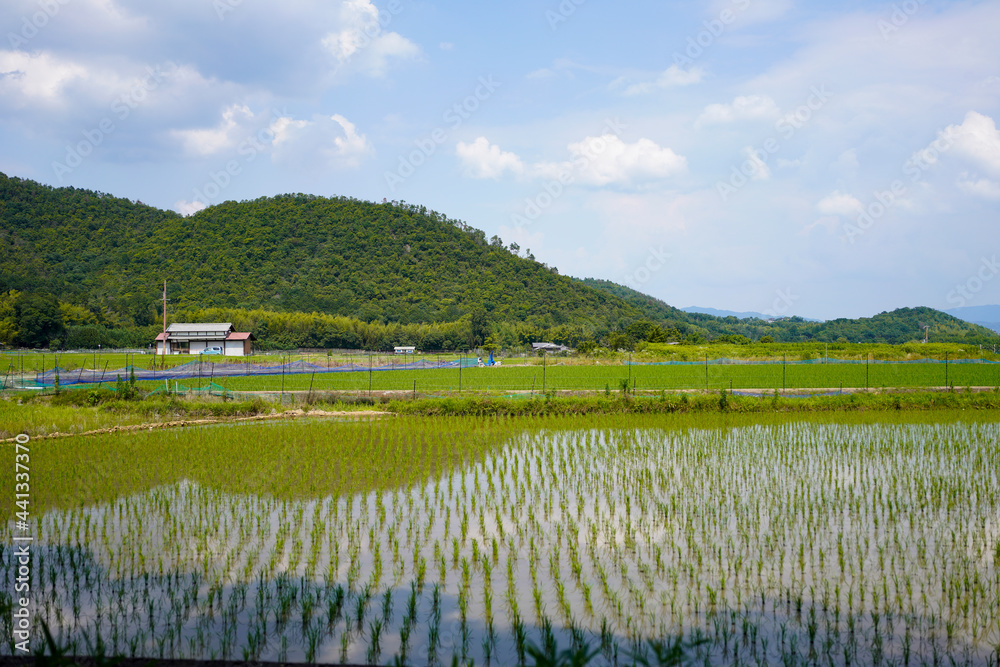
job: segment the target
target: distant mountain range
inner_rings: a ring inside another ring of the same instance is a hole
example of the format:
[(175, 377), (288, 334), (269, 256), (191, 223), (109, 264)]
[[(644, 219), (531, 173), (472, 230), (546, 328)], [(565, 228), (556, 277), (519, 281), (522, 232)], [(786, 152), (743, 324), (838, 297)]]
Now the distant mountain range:
[(982, 306), (970, 306), (951, 309), (942, 311), (964, 321), (980, 325), (995, 331), (1000, 332), (1000, 305), (986, 305)]
[[(704, 314), (722, 318), (727, 317), (735, 317), (738, 319), (760, 319), (765, 320), (778, 319), (773, 316), (753, 311), (748, 311), (740, 312), (703, 307), (691, 306), (680, 309), (685, 312)], [(822, 322), (825, 320), (821, 320), (806, 318), (800, 318), (808, 322)]]

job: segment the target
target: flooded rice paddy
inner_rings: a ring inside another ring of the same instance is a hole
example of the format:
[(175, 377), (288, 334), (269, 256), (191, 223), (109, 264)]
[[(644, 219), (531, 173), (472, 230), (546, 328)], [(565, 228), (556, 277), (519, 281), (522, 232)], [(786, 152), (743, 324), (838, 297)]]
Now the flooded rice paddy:
[[(33, 484), (41, 494), (32, 573), (32, 608), (70, 652), (175, 658), (426, 664), (534, 664), (528, 651), (590, 647), (594, 664), (631, 664), (638, 658), (655, 661), (650, 641), (683, 639), (687, 656), (695, 664), (996, 664), (1000, 642), (1000, 423), (952, 418), (940, 423), (900, 419), (676, 424), (664, 416), (483, 422), (471, 419), (397, 420), (368, 424), (266, 424), (35, 443)], [(10, 604), (16, 572), (10, 524), (3, 530), (3, 604)]]

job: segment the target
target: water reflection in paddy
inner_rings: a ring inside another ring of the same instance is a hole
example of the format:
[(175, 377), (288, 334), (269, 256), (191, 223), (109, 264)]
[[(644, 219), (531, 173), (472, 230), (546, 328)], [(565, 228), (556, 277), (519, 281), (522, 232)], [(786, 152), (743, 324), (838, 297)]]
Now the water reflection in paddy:
[[(608, 663), (645, 647), (644, 640), (681, 634), (709, 640), (692, 652), (714, 664), (770, 664), (793, 654), (799, 661), (840, 664), (954, 658), (958, 663), (983, 664), (1000, 644), (1000, 502), (998, 424), (989, 422), (911, 423), (749, 423), (733, 428), (670, 428), (651, 418), (629, 428), (624, 421), (592, 419), (509, 429), (472, 457), (455, 456), (433, 434), (414, 432), (402, 445), (383, 438), (376, 470), (408, 466), (411, 451), (434, 452), (449, 464), (409, 485), (372, 482), (371, 491), (297, 497), (232, 491), (232, 484), (213, 486), (204, 473), (117, 498), (47, 511), (38, 531), (35, 604), (60, 639), (83, 650), (85, 637), (101, 637), (111, 652), (140, 656), (385, 663), (400, 655), (413, 664), (450, 663), (452, 655), (478, 663), (517, 663), (527, 646), (586, 644), (602, 651), (596, 660)], [(314, 436), (341, 437), (400, 427), (374, 423), (350, 430), (317, 423), (304, 427)], [(266, 441), (288, 431), (258, 425), (233, 429), (239, 437)], [(335, 450), (321, 450), (308, 465), (333, 467)], [(9, 579), (12, 548), (3, 553)]]

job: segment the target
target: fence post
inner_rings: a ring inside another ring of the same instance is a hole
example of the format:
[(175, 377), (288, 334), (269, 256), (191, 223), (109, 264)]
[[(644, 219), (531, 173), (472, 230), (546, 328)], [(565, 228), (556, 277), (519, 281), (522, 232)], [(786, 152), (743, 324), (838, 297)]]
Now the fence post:
[(546, 388), (546, 363), (547, 355), (545, 350), (543, 350), (543, 385), (542, 392), (544, 395)]

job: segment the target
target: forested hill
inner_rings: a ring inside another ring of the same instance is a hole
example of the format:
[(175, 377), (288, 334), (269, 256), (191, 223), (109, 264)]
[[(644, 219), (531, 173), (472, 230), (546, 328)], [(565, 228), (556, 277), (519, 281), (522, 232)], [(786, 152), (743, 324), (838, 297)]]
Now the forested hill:
[(590, 278), (576, 279), (583, 284), (598, 290), (606, 292), (623, 300), (639, 310), (647, 317), (655, 321), (674, 322), (680, 323), (691, 321), (684, 311), (669, 305), (661, 300), (628, 287), (606, 280)]
[(428, 349), (466, 349), (484, 344), (508, 347), (544, 340), (570, 345), (632, 347), (642, 342), (751, 342), (770, 336), (774, 341), (852, 341), (898, 343), (919, 339), (928, 324), (935, 342), (995, 343), (994, 333), (931, 309), (903, 309), (865, 319), (813, 323), (794, 318), (770, 321), (685, 313), (653, 297), (608, 281), (567, 277), (483, 232), (424, 207), (398, 202), (371, 203), (345, 197), (328, 198), (299, 194), (223, 203), (187, 217), (95, 191), (52, 187), (0, 174), (0, 344), (11, 346), (146, 346), (156, 333), (163, 280), (167, 279), (171, 321), (233, 321), (257, 333), (261, 346), (381, 348), (406, 342)]
[(996, 342), (996, 336), (986, 328), (966, 322), (949, 314), (926, 307), (904, 308), (878, 314), (870, 318), (847, 319), (843, 318), (826, 321), (809, 320), (799, 317), (786, 317), (773, 319), (741, 318), (683, 311), (651, 296), (606, 280), (587, 278), (580, 282), (618, 297), (642, 311), (646, 317), (667, 327), (675, 327), (682, 336), (702, 336), (712, 340), (741, 337), (754, 341), (769, 336), (776, 341), (794, 342), (819, 341), (833, 342), (838, 341), (896, 344), (921, 339), (926, 325), (933, 333), (929, 335), (933, 340), (955, 342)]
[(44, 291), (97, 313), (110, 308), (142, 324), (154, 321), (163, 279), (167, 278), (171, 309), (221, 307), (331, 313), (372, 321), (418, 322), (453, 321), (479, 308), (491, 319), (530, 322), (544, 327), (568, 323), (611, 328), (641, 316), (641, 312), (621, 299), (587, 287), (534, 260), (517, 256), (517, 246), (505, 247), (497, 237), (489, 241), (481, 231), (422, 207), (391, 203), (378, 204), (346, 198), (326, 198), (298, 194), (219, 204), (187, 218), (105, 194), (70, 188), (56, 189), (0, 175), (0, 290)]

